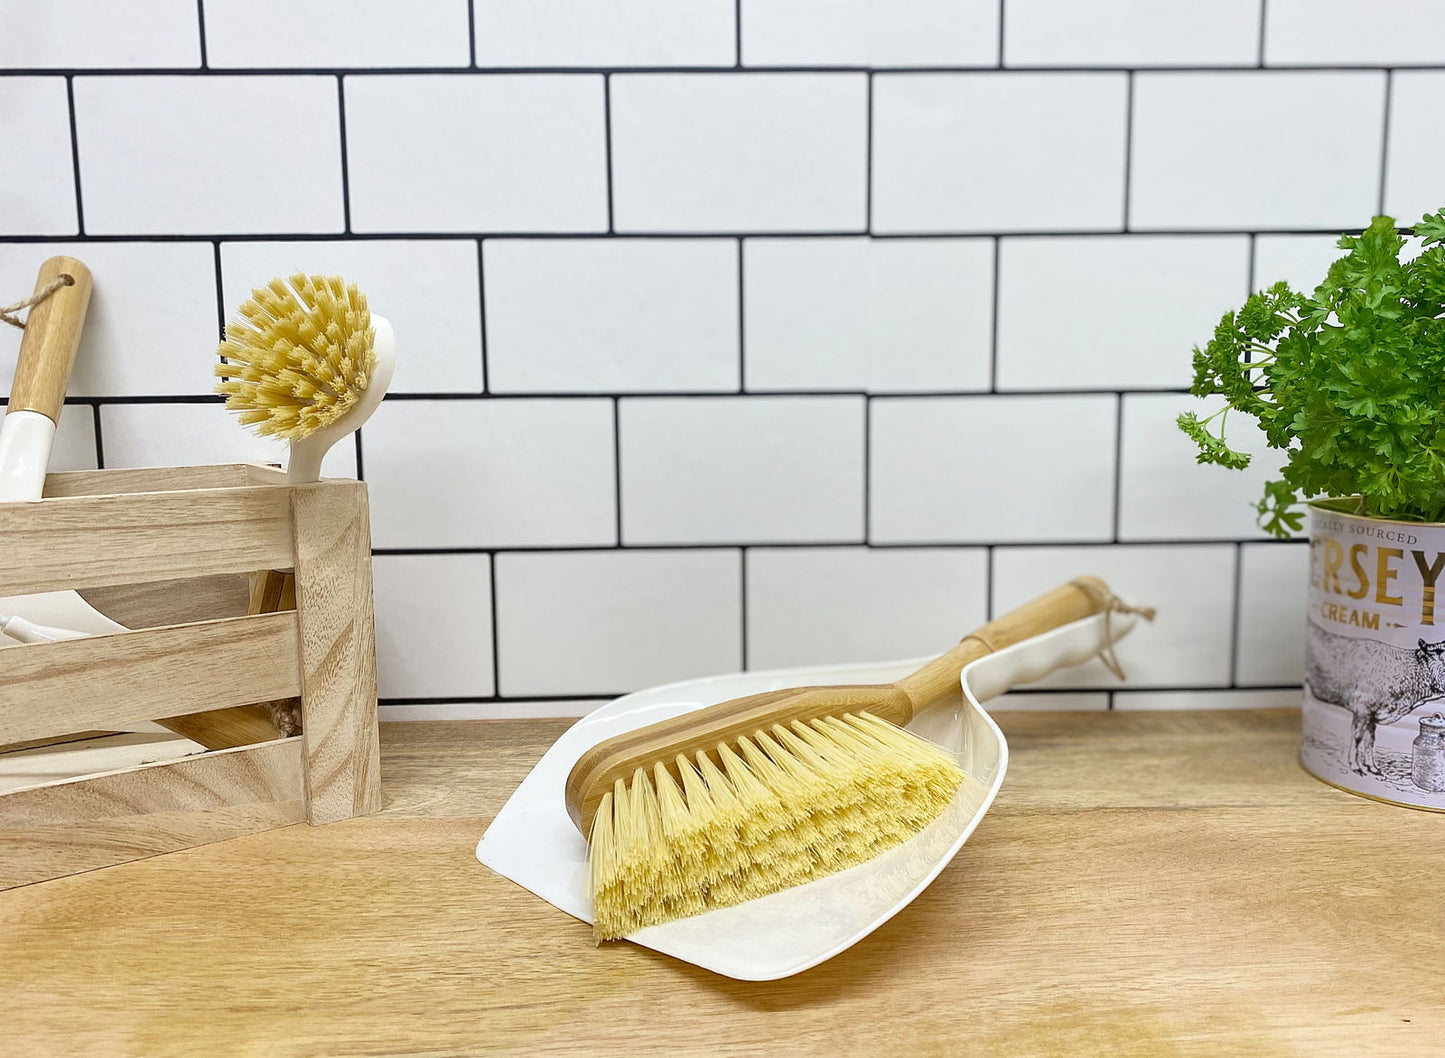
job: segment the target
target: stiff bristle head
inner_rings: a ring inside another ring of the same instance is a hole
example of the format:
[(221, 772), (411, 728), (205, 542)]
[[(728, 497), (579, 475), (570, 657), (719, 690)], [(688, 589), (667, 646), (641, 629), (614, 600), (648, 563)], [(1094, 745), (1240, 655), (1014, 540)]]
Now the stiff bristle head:
[(639, 769), (603, 796), (591, 829), (591, 888), (597, 940), (622, 937), (644, 927), (754, 899), (860, 864), (916, 834), (944, 810), (965, 778), (953, 757), (942, 749), (867, 712), (774, 726), (704, 752)]
[(239, 413), (240, 421), (262, 435), (297, 441), (335, 422), (355, 404), (368, 385), (375, 366), (375, 335), (365, 295), (339, 277), (296, 274), (288, 280), (276, 279), (254, 290), (228, 325), (218, 351), (224, 362), (213, 369), (220, 380), (215, 391), (227, 396), (227, 408)]

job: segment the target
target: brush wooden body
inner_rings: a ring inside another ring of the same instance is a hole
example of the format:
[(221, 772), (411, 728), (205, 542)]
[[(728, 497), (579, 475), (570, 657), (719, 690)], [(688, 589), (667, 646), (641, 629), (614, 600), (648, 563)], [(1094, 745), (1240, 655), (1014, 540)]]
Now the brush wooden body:
[(76, 258), (62, 255), (47, 259), (40, 267), (36, 283), (37, 293), (58, 279), (69, 279), (66, 284), (32, 307), (26, 319), (26, 327), (12, 383), (6, 412), (35, 411), (58, 423), (64, 401), (68, 380), (76, 355), (92, 291), (92, 277), (88, 268)]
[(924, 709), (959, 693), (958, 674), (965, 665), (996, 650), (1107, 609), (1114, 597), (1106, 585), (1095, 577), (1080, 577), (971, 633), (948, 652), (896, 683), (883, 685), (808, 687), (774, 691), (727, 701), (608, 739), (584, 753), (569, 775), (566, 787), (566, 809), (582, 834), (590, 838), (599, 805), (619, 780), (630, 781), (639, 767), (649, 773), (658, 762), (673, 771), (675, 757), (714, 752), (717, 746), (776, 726), (865, 711), (900, 728)]

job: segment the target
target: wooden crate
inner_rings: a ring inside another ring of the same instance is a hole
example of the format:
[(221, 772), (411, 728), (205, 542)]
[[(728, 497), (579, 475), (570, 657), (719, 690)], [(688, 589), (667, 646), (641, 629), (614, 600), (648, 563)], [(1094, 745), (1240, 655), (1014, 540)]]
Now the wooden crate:
[(300, 698), (301, 735), (0, 793), (0, 890), (300, 822), (322, 824), (368, 813), (380, 807), (369, 518), (365, 484), (340, 479), (292, 487), (274, 467), (238, 465), (52, 474), (39, 502), (0, 504), (0, 596), (180, 581), (168, 591), (186, 591), (185, 579), (294, 567), (298, 592), (295, 610), (200, 620), (72, 641), (0, 647), (0, 746), (55, 741), (73, 733), (287, 698)]

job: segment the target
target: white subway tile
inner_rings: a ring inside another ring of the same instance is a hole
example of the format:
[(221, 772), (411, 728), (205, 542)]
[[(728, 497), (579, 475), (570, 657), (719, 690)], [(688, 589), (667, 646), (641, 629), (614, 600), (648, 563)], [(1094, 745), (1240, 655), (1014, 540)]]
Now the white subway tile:
[(1014, 712), (1107, 711), (1109, 707), (1109, 696), (1102, 692), (1055, 692), (1051, 693), (1010, 693), (988, 701), (985, 706), (990, 713), (1005, 711)]
[(553, 546), (615, 544), (613, 413), (611, 400), (562, 400), (386, 401), (363, 431), (364, 470), (370, 487), (374, 546), (381, 548)]
[(618, 231), (719, 231), (862, 230), (866, 219), (867, 80), (864, 74), (643, 74), (614, 76), (610, 87), (615, 219)]
[(1346, 252), (1338, 247), (1338, 235), (1260, 235), (1255, 240), (1253, 284), (1255, 290), (1263, 290), (1281, 280), (1286, 281), (1295, 290), (1309, 296), (1324, 278), (1330, 265)]
[(1433, 0), (1371, 0), (1366, 4), (1355, 0), (1267, 0), (1264, 57), (1266, 65), (1429, 65), (1445, 63), (1445, 8)]
[[(66, 254), (85, 262), (92, 272), (94, 287), (69, 388), (75, 396), (189, 395), (210, 393), (215, 383), (212, 372), (218, 330), (213, 252), (209, 243), (89, 243), (35, 244), (8, 247), (0, 259), (0, 292), (31, 290), (39, 264), (53, 255)], [(8, 378), (9, 368), (0, 360), (0, 371)]]
[(1175, 420), (1182, 412), (1193, 412), (1205, 418), (1224, 406), (1222, 398), (1200, 399), (1187, 394), (1139, 394), (1125, 396), (1120, 481), (1120, 539), (1231, 539), (1261, 536), (1255, 508), (1267, 481), (1277, 479), (1287, 457), (1282, 451), (1270, 449), (1254, 420), (1238, 412), (1228, 416), (1227, 442), (1253, 456), (1251, 465), (1242, 471), (1196, 462), (1197, 446), (1178, 429)]
[(541, 696), (614, 693), (706, 675), (735, 671), (741, 666), (741, 583), (739, 554), (730, 550), (701, 551), (631, 551), (498, 554), (497, 559), (500, 688), (503, 694)]
[(603, 78), (599, 75), (528, 75), (429, 75), (349, 76), (345, 78), (348, 166), (353, 229), (364, 232), (605, 231), (607, 227), (607, 183)]
[[(1155, 607), (1158, 613), (1153, 623), (1140, 620), (1131, 633), (1117, 644), (1116, 655), (1128, 678), (1123, 688), (1223, 686), (1229, 683), (1235, 549), (1231, 543), (1202, 545), (1126, 546), (1086, 548), (998, 548), (994, 555), (994, 614), (999, 616), (1082, 574), (1100, 576), (1116, 594), (1130, 603)], [(1048, 676), (1037, 686), (1120, 688), (1120, 683), (1098, 660)]]
[(1079, 3), (1068, 0), (1010, 0), (1005, 6), (1005, 64), (1009, 66), (1103, 66), (1254, 65), (1257, 55), (1261, 0), (1192, 0), (1188, 3), (1160, 3), (1155, 0), (1111, 0), (1107, 3)]
[(0, 113), (3, 117), (5, 138), (11, 143), (0, 155), (0, 235), (75, 234), (78, 230), (68, 102), (65, 79), (58, 77), (9, 77), (0, 79)]
[(735, 12), (733, 0), (692, 0), (686, 4), (670, 0), (476, 0), (476, 58), (479, 66), (732, 66), (735, 58)]
[(195, 0), (128, 0), (123, 4), (96, 3), (92, 0), (48, 0), (41, 4), (19, 2), (0, 4), (6, 32), (0, 35), (0, 68), (126, 68), (197, 67), (200, 63), (200, 36)]
[(747, 584), (748, 664), (751, 669), (907, 658), (942, 653), (986, 621), (987, 557), (983, 549), (786, 548), (750, 550), (746, 558)]
[(204, 0), (208, 64), (213, 68), (240, 67), (308, 68), (422, 66), (467, 66), (470, 60), (467, 0), (409, 0), (404, 5), (388, 0)]
[(558, 392), (705, 390), (735, 390), (738, 385), (738, 249), (735, 240), (520, 240), (488, 239), (484, 245), (489, 386), (495, 392), (553, 391)]
[(95, 416), (91, 406), (68, 404), (63, 407), (59, 421), (48, 467), (53, 472), (96, 469), (98, 465), (95, 428)]
[(225, 308), (228, 320), (252, 290), (277, 276), (286, 277), (299, 271), (314, 274), (338, 274), (355, 283), (367, 296), (371, 310), (392, 322), (398, 341), (397, 366), (391, 390), (398, 393), (480, 392), (482, 388), (481, 320), (476, 242), (469, 240), (335, 240), (302, 242), (235, 242), (222, 245)]
[[(1379, 184), (1379, 150), (1382, 136), (1384, 74), (1371, 72), (1257, 72), (1195, 73), (1156, 72), (1136, 74), (1132, 141), (1130, 223), (1136, 229), (1203, 228), (1250, 228), (1267, 229), (1359, 227), (1375, 208)], [(1339, 149), (1340, 129), (1349, 129), (1350, 150)]]
[(1124, 191), (1126, 76), (1114, 73), (1004, 73), (920, 74), (880, 74), (874, 78), (873, 133), (873, 228), (879, 232), (1060, 231), (1119, 228), (1122, 224)]
[(1299, 708), (1302, 693), (1296, 690), (1271, 691), (1265, 690), (1167, 691), (1146, 691), (1134, 692), (1121, 690), (1115, 693), (1115, 709), (1121, 711), (1207, 710)]
[[(167, 404), (121, 404), (101, 406), (101, 438), (106, 468), (202, 465), (239, 462), (286, 463), (287, 449), (283, 443), (260, 437), (240, 425), (236, 416), (218, 403), (175, 403)], [(323, 462), (322, 474), (326, 477), (356, 478), (355, 443), (349, 438), (336, 445)]]
[(161, 76), (157, 77), (79, 77), (73, 82), (86, 230), (90, 234), (175, 234), (249, 232), (340, 232), (344, 223), (336, 81), (331, 77)]
[(378, 692), (382, 698), (415, 697), (480, 697), (494, 694), (492, 643), (490, 559), (487, 554), (431, 555), (376, 555), (373, 561)]
[[(1386, 167), (1385, 210), (1401, 224), (1412, 225), (1424, 215), (1445, 207), (1445, 187), (1440, 179), (1445, 167), (1445, 143), (1434, 132), (1445, 104), (1445, 71), (1405, 71), (1393, 74), (1390, 126)], [(1358, 228), (1364, 221), (1356, 220), (1354, 227)]]
[(838, 389), (883, 391), (988, 389), (993, 298), (993, 242), (987, 239), (880, 240), (862, 239), (766, 239), (744, 240), (746, 381), (754, 389)]
[(1303, 681), (1309, 558), (1308, 542), (1285, 544), (1247, 544), (1241, 548), (1238, 657), (1236, 663), (1236, 683), (1243, 685), (1295, 685)]
[(741, 0), (742, 58), (744, 65), (997, 66), (999, 4), (992, 0), (898, 0), (885, 4), (866, 0)]
[(1117, 399), (1112, 395), (1079, 396), (877, 398), (871, 402), (870, 528), (873, 542), (982, 542), (1028, 540), (1103, 539), (1110, 535), (1112, 516), (1113, 442)]
[(1005, 238), (1000, 246), (999, 281), (998, 384), (1000, 389), (1115, 388), (1172, 388), (1189, 385), (1191, 347), (1208, 339), (1222, 314), (1243, 302), (1247, 292), (1249, 242), (1246, 236), (1161, 237), (1157, 236)]
[(628, 398), (621, 402), (622, 539), (626, 544), (852, 542), (863, 534), (864, 400), (853, 397)]

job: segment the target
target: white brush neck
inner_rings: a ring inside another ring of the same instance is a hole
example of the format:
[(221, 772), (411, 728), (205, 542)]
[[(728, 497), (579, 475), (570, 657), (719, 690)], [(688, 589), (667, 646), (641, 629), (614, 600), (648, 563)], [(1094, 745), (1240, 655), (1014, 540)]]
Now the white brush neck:
[(356, 404), (335, 423), (291, 444), (287, 470), (288, 485), (312, 484), (319, 480), (324, 458), (334, 445), (356, 431), (373, 413), (384, 397), (394, 375), (396, 343), (393, 328), (385, 318), (373, 315), (375, 365), (365, 390)]

